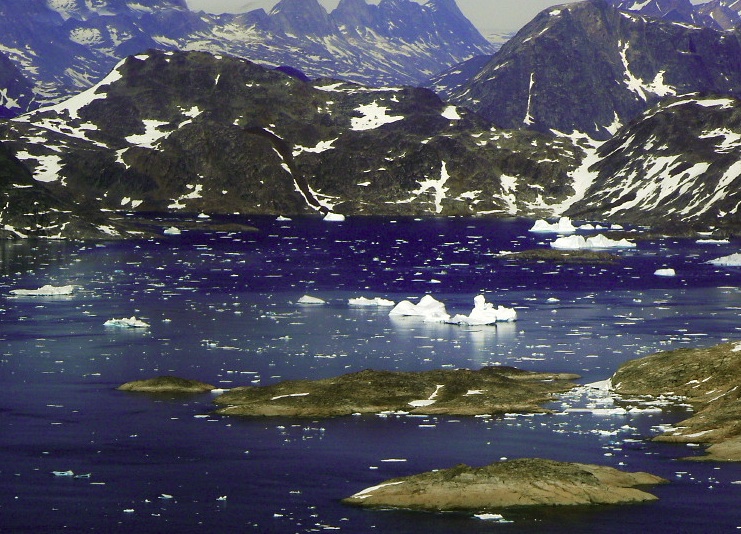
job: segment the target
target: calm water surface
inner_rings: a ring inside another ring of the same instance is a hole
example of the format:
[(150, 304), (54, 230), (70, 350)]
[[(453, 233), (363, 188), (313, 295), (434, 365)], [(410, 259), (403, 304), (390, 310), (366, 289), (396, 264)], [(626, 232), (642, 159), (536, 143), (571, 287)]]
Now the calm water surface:
[[(350, 219), (340, 224), (308, 219), (282, 222), (260, 218), (248, 221), (261, 229), (256, 233), (185, 232), (180, 236), (138, 242), (2, 244), (0, 262), (0, 531), (289, 532), (631, 532), (649, 526), (656, 532), (737, 532), (741, 526), (741, 465), (690, 462), (681, 458), (701, 454), (701, 448), (651, 443), (647, 439), (688, 415), (684, 408), (611, 416), (564, 411), (599, 401), (573, 394), (552, 405), (557, 415), (476, 418), (373, 416), (312, 420), (223, 418), (211, 415), (213, 395), (166, 399), (120, 393), (114, 388), (126, 381), (168, 374), (203, 380), (224, 388), (298, 378), (319, 378), (365, 369), (420, 370), (506, 364), (526, 369), (576, 372), (584, 383), (608, 378), (623, 361), (662, 350), (741, 339), (741, 272), (709, 266), (705, 261), (738, 251), (738, 244), (705, 244), (670, 238), (641, 242), (615, 265), (562, 265), (517, 262), (495, 256), (500, 251), (544, 246), (556, 236), (528, 234), (532, 222), (467, 219)], [(468, 515), (359, 510), (342, 506), (339, 499), (390, 478), (458, 464), (483, 465), (500, 459), (532, 456), (598, 463), (633, 470), (647, 470), (672, 481), (653, 490), (660, 502), (640, 506), (506, 513), (507, 525), (480, 520)], [(426, 323), (414, 318), (391, 319), (385, 309), (351, 308), (346, 302), (353, 297), (382, 297), (396, 301), (431, 294), (455, 313), (468, 313), (480, 292), (491, 302), (517, 308), (519, 319), (515, 324), (475, 328)], [(79, 286), (73, 297), (9, 297), (11, 288), (37, 288), (45, 284)], [(144, 332), (105, 328), (105, 320), (136, 315), (152, 326)], [(326, 306), (302, 306), (295, 303), (304, 293), (326, 300)], [(54, 477), (52, 470), (89, 474), (89, 478)], [(654, 277), (656, 268), (674, 267), (677, 277)]]

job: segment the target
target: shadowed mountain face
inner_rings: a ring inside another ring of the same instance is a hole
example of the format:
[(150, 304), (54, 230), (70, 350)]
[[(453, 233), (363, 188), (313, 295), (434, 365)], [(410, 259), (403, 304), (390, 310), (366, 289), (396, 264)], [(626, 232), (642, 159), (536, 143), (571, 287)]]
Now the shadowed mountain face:
[(634, 12), (645, 16), (664, 19), (669, 21), (686, 23), (715, 29), (726, 30), (736, 28), (741, 22), (741, 2), (737, 0), (713, 0), (694, 5), (690, 0), (651, 0), (640, 2), (633, 0), (609, 0), (610, 4), (622, 10)]
[(125, 59), (98, 86), (60, 104), (0, 124), (0, 141), (5, 149), (7, 178), (1, 186), (5, 206), (0, 223), (3, 235), (87, 235), (78, 226), (27, 220), (28, 211), (18, 199), (35, 191), (49, 202), (35, 213), (57, 218), (81, 217), (102, 235), (124, 237), (121, 212), (146, 212), (297, 215), (333, 212), (349, 215), (473, 215), (542, 217), (567, 213), (592, 219), (637, 222), (648, 225), (673, 223), (676, 231), (689, 225), (733, 226), (738, 224), (738, 164), (741, 148), (737, 100), (726, 97), (686, 98), (654, 108), (602, 146), (572, 137), (546, 135), (526, 130), (499, 130), (475, 113), (445, 103), (429, 90), (408, 87), (377, 89), (330, 79), (308, 81), (237, 58), (200, 53), (152, 51)]
[(0, 8), (0, 46), (35, 88), (36, 100), (48, 103), (95, 85), (122, 58), (153, 48), (166, 49), (200, 50), (241, 57), (272, 66), (287, 65), (305, 72), (310, 77), (335, 77), (372, 85), (395, 84), (414, 84), (474, 55), (490, 53), (495, 49), (462, 14), (453, 0), (433, 0), (424, 5), (408, 0), (384, 0), (378, 5), (367, 5), (364, 0), (343, 0), (335, 11), (329, 13), (315, 0), (281, 0), (270, 13), (260, 10), (238, 15), (214, 15), (190, 12), (184, 0), (142, 0), (138, 2), (119, 0), (31, 0), (22, 2), (5, 2)]
[(696, 92), (738, 95), (741, 90), (741, 42), (737, 33), (728, 33), (629, 14), (611, 7), (603, 0), (562, 5), (544, 11), (523, 29), (462, 85), (448, 84), (444, 78), (435, 80), (436, 89), (446, 98), (476, 111), (499, 126), (507, 128), (529, 128), (543, 131), (584, 132), (595, 138), (606, 139), (631, 120), (666, 97)]

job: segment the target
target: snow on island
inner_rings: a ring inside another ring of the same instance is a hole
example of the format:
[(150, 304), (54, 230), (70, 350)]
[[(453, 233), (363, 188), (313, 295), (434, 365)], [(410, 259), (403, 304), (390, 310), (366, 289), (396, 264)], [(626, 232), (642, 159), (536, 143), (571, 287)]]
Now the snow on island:
[(45, 285), (37, 289), (19, 289), (11, 290), (10, 293), (17, 296), (50, 296), (71, 295), (75, 289), (74, 285), (59, 286)]
[(130, 317), (131, 318), (111, 319), (104, 323), (104, 326), (110, 327), (125, 328), (149, 328), (149, 324), (148, 324), (134, 316)]
[(581, 236), (574, 235), (566, 237), (561, 237), (557, 239), (550, 244), (551, 248), (562, 250), (604, 249), (619, 248), (635, 248), (636, 244), (625, 239), (617, 240), (613, 240), (604, 236), (602, 233), (596, 236), (585, 238)]
[(448, 314), (444, 303), (438, 301), (429, 295), (425, 295), (416, 305), (407, 300), (400, 302), (389, 312), (389, 316), (412, 316), (423, 317), (426, 322), (437, 322), (464, 325), (488, 325), (500, 322), (512, 322), (517, 320), (516, 310), (500, 306), (496, 307), (492, 304), (486, 302), (484, 295), (479, 295), (474, 298), (474, 307), (469, 315), (458, 314), (452, 317)]
[(741, 267), (741, 253), (735, 253), (730, 255), (714, 259), (707, 262), (708, 263), (716, 266), (731, 267)]

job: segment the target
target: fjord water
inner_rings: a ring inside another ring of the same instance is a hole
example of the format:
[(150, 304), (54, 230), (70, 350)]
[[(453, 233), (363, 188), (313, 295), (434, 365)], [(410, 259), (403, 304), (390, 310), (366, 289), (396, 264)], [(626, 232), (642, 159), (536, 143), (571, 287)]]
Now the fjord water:
[[(701, 454), (701, 447), (652, 443), (648, 439), (688, 415), (683, 407), (618, 415), (564, 411), (569, 406), (586, 406), (591, 399), (570, 394), (552, 405), (554, 415), (461, 418), (457, 417), (351, 416), (326, 420), (226, 418), (211, 414), (213, 394), (163, 398), (117, 392), (122, 382), (168, 374), (206, 381), (220, 388), (270, 384), (283, 379), (321, 378), (364, 369), (421, 370), (503, 364), (533, 370), (575, 372), (587, 383), (608, 378), (623, 361), (667, 349), (710, 345), (741, 338), (739, 271), (712, 267), (707, 260), (737, 252), (737, 244), (699, 244), (692, 240), (665, 238), (639, 241), (637, 249), (620, 252), (621, 262), (605, 265), (523, 263), (497, 256), (498, 251), (545, 247), (554, 236), (528, 234), (532, 220), (350, 218), (341, 224), (306, 218), (290, 221), (256, 218), (248, 221), (260, 230), (254, 233), (183, 231), (182, 235), (122, 243), (4, 243), (0, 274), (0, 530), (11, 532), (104, 531), (357, 532), (630, 532), (649, 526), (656, 532), (731, 532), (741, 527), (741, 466), (730, 464), (692, 462), (682, 458)], [(647, 470), (671, 481), (652, 490), (661, 500), (647, 505), (504, 513), (506, 525), (467, 515), (362, 510), (343, 506), (338, 500), (387, 479), (460, 464), (482, 465), (504, 458), (533, 457), (604, 464), (628, 470)], [(447, 304), (449, 313), (468, 313), (480, 292), (491, 302), (517, 308), (519, 321), (494, 327), (466, 327), (425, 323), (416, 318), (389, 318), (387, 309), (349, 307), (348, 298), (363, 296), (401, 300), (430, 294)], [(10, 297), (9, 290), (46, 285), (77, 285), (74, 296)], [(151, 324), (147, 330), (106, 328), (104, 321), (133, 315)], [(302, 306), (295, 302), (305, 293), (326, 300), (325, 306)], [(663, 267), (674, 268), (677, 277), (657, 277), (652, 273)], [(58, 477), (51, 472), (68, 470), (90, 478)]]

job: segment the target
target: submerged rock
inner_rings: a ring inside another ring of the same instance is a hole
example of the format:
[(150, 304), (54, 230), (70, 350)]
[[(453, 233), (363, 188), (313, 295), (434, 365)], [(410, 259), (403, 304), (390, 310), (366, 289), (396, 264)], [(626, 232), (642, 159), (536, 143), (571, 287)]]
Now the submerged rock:
[(540, 405), (553, 399), (553, 395), (570, 389), (578, 375), (562, 374), (532, 373), (509, 367), (486, 367), (476, 371), (463, 369), (420, 372), (400, 372), (367, 370), (326, 379), (285, 381), (274, 385), (235, 388), (214, 400), (220, 407), (216, 412), (224, 415), (324, 417), (385, 412), (404, 412), (424, 414), (478, 415), (510, 412), (547, 413)]
[(657, 500), (656, 496), (636, 488), (640, 486), (666, 483), (665, 479), (643, 472), (625, 472), (609, 467), (587, 464), (558, 462), (544, 459), (517, 459), (477, 468), (461, 465), (451, 468), (390, 480), (362, 491), (341, 501), (346, 504), (367, 507), (388, 507), (432, 511), (496, 511), (508, 508), (530, 506), (558, 506), (635, 503)]
[(706, 348), (681, 349), (659, 353), (625, 363), (612, 378), (613, 389), (621, 394), (682, 397), (696, 410), (692, 417), (677, 424), (675, 428), (653, 439), (660, 441), (682, 443), (706, 443), (712, 445), (706, 449), (707, 455), (699, 459), (723, 461), (741, 461), (741, 342), (722, 344)]
[(200, 381), (181, 378), (173, 376), (161, 376), (150, 379), (133, 381), (123, 384), (116, 389), (123, 391), (129, 391), (153, 393), (201, 393), (208, 392), (215, 389), (215, 386)]

